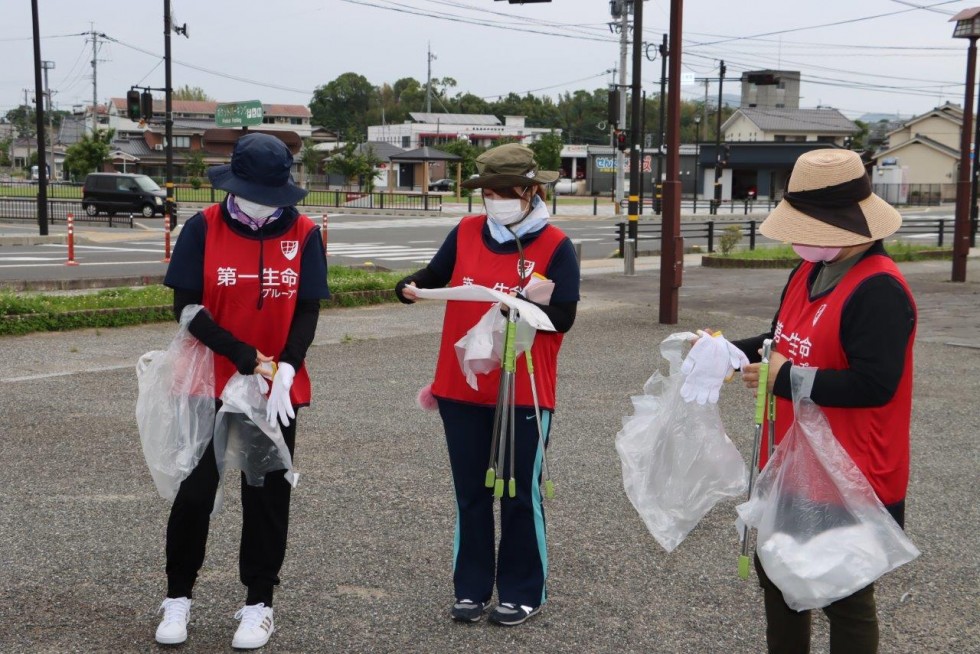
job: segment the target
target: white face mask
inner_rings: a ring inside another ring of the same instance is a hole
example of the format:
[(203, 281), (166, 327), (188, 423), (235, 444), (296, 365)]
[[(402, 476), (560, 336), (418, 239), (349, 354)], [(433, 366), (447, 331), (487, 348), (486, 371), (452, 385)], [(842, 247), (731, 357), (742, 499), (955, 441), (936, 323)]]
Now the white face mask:
[(272, 216), (279, 208), (259, 204), (240, 197), (236, 195), (235, 202), (239, 209), (252, 219), (261, 220)]
[(523, 207), (521, 199), (503, 199), (484, 197), (484, 202), (489, 219), (498, 224), (504, 226), (508, 226), (519, 222), (525, 218), (527, 213)]

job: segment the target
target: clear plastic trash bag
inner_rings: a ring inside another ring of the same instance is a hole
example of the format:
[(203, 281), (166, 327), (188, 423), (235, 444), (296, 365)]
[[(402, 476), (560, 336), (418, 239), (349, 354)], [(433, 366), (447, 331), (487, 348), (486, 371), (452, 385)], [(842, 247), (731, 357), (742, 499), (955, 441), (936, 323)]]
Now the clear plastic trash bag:
[(675, 549), (708, 511), (721, 499), (742, 494), (746, 491), (748, 475), (746, 466), (736, 447), (724, 431), (717, 404), (687, 403), (680, 397), (680, 389), (686, 376), (680, 372), (686, 345), (695, 335), (689, 332), (672, 334), (660, 344), (661, 355), (670, 363), (669, 377), (655, 371), (644, 386), (644, 395), (633, 397), (634, 415), (624, 418), (622, 430), (616, 435), (616, 448), (621, 459), (624, 486), (627, 496), (658, 543), (669, 552)]
[(266, 413), (268, 384), (259, 374), (243, 375), (235, 373), (228, 381), (221, 395), (222, 405), (217, 414), (214, 430), (214, 446), (219, 475), (223, 477), (228, 469), (239, 469), (244, 473), (247, 484), (254, 486), (263, 486), (266, 473), (284, 469), (286, 481), (295, 487), (299, 475), (293, 471), (291, 456), (282, 435), (278, 421), (272, 426), (266, 419)]
[[(488, 373), (499, 368), (502, 359), (505, 333), (508, 317), (500, 312), (500, 303), (495, 303), (481, 318), (455, 345), (458, 362), (469, 386), (475, 390), (479, 389), (476, 375)], [(524, 320), (519, 320), (516, 325), (515, 352), (518, 355), (525, 351), (533, 342), (536, 330)]]
[(213, 353), (188, 331), (189, 322), (204, 308), (200, 305), (188, 305), (182, 312), (177, 333), (167, 350), (149, 352), (141, 356), (136, 367), (138, 386), (136, 418), (144, 456), (152, 478), (161, 497), (173, 502), (181, 483), (195, 468), (212, 437), (215, 413)]
[(757, 552), (766, 574), (781, 591), (788, 606), (797, 611), (824, 607), (865, 587), (886, 573), (916, 558), (920, 553), (887, 511), (863, 474), (836, 439), (823, 412), (810, 398), (813, 375), (794, 367), (791, 371), (795, 421), (757, 479), (750, 500), (737, 507), (740, 520), (757, 530)]

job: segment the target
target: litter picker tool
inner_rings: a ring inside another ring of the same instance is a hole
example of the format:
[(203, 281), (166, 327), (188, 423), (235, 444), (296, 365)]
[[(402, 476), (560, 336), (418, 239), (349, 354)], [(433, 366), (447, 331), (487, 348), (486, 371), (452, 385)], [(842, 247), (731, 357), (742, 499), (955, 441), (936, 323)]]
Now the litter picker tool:
[(554, 497), (554, 485), (551, 479), (547, 459), (547, 454), (543, 431), (540, 406), (536, 387), (533, 362), (530, 346), (525, 352), (525, 356), (534, 407), (535, 416), (537, 427), (539, 446), (542, 453), (542, 467), (545, 495), (546, 498), (551, 499)]
[[(751, 499), (754, 486), (759, 470), (759, 461), (761, 442), (767, 399), (769, 395), (768, 391), (769, 357), (771, 352), (772, 340), (766, 339), (763, 343), (761, 363), (759, 369), (759, 376), (755, 408), (755, 428), (747, 498)], [(748, 553), (749, 543), (749, 528), (747, 524), (743, 524), (741, 539), (741, 551), (738, 563), (738, 575), (743, 579), (748, 579), (750, 565)], [(768, 437), (770, 441), (774, 438), (770, 430)]]

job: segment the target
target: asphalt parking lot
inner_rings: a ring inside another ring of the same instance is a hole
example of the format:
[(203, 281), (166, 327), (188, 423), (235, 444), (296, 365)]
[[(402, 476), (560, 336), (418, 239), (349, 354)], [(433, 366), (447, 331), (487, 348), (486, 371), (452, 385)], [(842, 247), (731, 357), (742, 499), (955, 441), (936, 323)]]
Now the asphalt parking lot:
[[(276, 602), (277, 630), (265, 652), (591, 652), (750, 653), (765, 650), (761, 590), (738, 578), (734, 501), (720, 503), (669, 556), (650, 537), (623, 492), (614, 436), (658, 361), (657, 344), (671, 332), (713, 326), (732, 338), (762, 332), (771, 317), (787, 271), (729, 271), (691, 267), (685, 270), (679, 325), (658, 324), (658, 274), (649, 266), (631, 278), (607, 269), (585, 270), (579, 317), (562, 350), (551, 463), (558, 496), (548, 503), (550, 600), (539, 617), (516, 629), (450, 623), (453, 496), (439, 417), (414, 407), (415, 391), (430, 380), (438, 345), (441, 307), (436, 303), (325, 310), (308, 361), (314, 388), (314, 405), (300, 413), (295, 465), (302, 478), (293, 496), (290, 543)], [(144, 351), (166, 347), (175, 325), (163, 325), (0, 338), (0, 432), (4, 459), (0, 507), (0, 652), (142, 652), (159, 650), (152, 638), (165, 589), (163, 544), (168, 505), (157, 496), (143, 461), (133, 413), (136, 399), (135, 361)], [(980, 575), (977, 412), (980, 382), (980, 278), (974, 258), (968, 283), (948, 283), (948, 262), (903, 265), (920, 307), (907, 530), (923, 556), (885, 577), (877, 586), (883, 653), (980, 652)], [(238, 534), (237, 480), (230, 480), (224, 510), (213, 520), (207, 560), (197, 587), (186, 652), (228, 651), (244, 591), (237, 579)], [(726, 430), (747, 458), (752, 436), (752, 397), (734, 383), (725, 387), (719, 407)], [(814, 653), (827, 652), (826, 621), (815, 617)]]

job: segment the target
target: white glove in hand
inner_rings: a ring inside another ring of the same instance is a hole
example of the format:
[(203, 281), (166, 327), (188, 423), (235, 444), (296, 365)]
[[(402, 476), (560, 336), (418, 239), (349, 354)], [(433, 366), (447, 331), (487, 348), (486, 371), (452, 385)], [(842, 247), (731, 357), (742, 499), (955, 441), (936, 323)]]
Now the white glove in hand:
[(681, 388), (681, 397), (687, 402), (697, 401), (698, 404), (717, 403), (721, 386), (734, 370), (740, 369), (744, 365), (748, 364), (748, 359), (740, 350), (720, 335), (712, 336), (704, 332), (698, 332), (701, 336), (686, 357), (680, 371), (687, 376)]
[(274, 426), (277, 419), (285, 426), (290, 425), (290, 419), (295, 419), (295, 412), (290, 399), (290, 391), (295, 375), (295, 368), (289, 363), (280, 363), (272, 383), (272, 389), (268, 399), (266, 416), (267, 422)]

